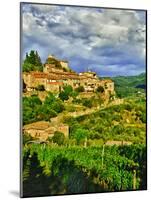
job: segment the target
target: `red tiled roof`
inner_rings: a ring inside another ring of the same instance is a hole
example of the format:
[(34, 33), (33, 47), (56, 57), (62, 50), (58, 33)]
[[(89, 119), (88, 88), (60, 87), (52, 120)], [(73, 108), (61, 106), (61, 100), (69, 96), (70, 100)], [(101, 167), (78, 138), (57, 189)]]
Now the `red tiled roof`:
[(31, 72), (31, 75), (35, 77), (36, 78), (47, 78), (48, 75), (46, 73), (42, 72)]

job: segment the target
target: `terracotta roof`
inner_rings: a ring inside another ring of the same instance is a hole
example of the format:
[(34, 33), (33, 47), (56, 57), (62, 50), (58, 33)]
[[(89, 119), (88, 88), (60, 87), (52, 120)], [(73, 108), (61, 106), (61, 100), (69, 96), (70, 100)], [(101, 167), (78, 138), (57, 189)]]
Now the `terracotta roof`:
[(61, 73), (57, 72), (52, 72), (48, 74), (48, 78), (52, 79), (50, 78), (61, 79), (79, 79), (79, 76), (77, 74), (68, 72), (59, 72)]
[(52, 73), (53, 74), (48, 74), (47, 79), (48, 80), (59, 80), (61, 78), (59, 76)]
[(47, 76), (47, 73), (41, 72), (31, 72), (31, 75), (35, 77), (36, 78), (47, 78), (48, 74)]
[(31, 75), (35, 78), (44, 78), (48, 80), (50, 79), (51, 80), (66, 80), (71, 79), (82, 80), (86, 79), (97, 80), (105, 84), (106, 83), (112, 83), (114, 82), (110, 79), (104, 79), (100, 80), (92, 77), (89, 77), (83, 74), (81, 75), (76, 74), (78, 73), (72, 72), (52, 72), (48, 73), (40, 72), (33, 72), (27, 73), (29, 72), (25, 73), (27, 72), (23, 73), (24, 76), (24, 74), (26, 75), (30, 74)]
[(64, 83), (62, 82), (47, 82), (47, 84), (54, 85), (62, 85)]

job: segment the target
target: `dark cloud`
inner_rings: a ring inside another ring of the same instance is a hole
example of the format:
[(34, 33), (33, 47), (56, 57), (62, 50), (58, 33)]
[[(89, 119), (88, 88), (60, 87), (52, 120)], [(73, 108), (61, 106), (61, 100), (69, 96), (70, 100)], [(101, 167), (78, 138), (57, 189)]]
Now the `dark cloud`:
[(145, 33), (146, 29), (145, 24), (145, 12), (141, 11), (116, 10), (111, 9), (89, 8), (79, 7), (59, 6), (28, 4), (22, 4), (23, 26), (23, 53), (32, 49), (38, 50), (44, 62), (48, 54), (54, 54), (60, 58), (69, 60), (71, 68), (77, 71), (83, 71), (88, 68), (96, 71), (97, 73), (105, 75), (125, 75), (133, 75), (145, 71)]

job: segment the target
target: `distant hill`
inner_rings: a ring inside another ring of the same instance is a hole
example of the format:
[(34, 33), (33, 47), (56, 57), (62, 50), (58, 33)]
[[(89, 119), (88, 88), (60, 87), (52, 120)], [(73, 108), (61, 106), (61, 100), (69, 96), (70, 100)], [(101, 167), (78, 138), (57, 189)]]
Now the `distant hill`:
[(145, 89), (146, 87), (146, 73), (141, 73), (140, 75), (134, 76), (120, 76), (114, 77), (111, 79), (115, 82), (116, 86), (124, 86), (135, 87), (139, 86), (139, 85), (144, 87)]
[(142, 85), (137, 85), (136, 88), (141, 88), (145, 90), (146, 90), (146, 84), (140, 84)]
[(136, 95), (139, 91), (143, 93), (145, 92), (146, 88), (146, 73), (142, 73), (136, 76), (119, 76), (110, 78), (114, 81), (115, 85), (115, 88), (116, 92), (119, 97), (124, 97)]

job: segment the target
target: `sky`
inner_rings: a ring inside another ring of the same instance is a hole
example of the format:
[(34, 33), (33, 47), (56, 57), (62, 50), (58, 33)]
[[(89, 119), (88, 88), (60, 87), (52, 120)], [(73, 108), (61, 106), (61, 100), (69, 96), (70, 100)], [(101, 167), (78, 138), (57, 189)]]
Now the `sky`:
[(60, 59), (67, 60), (69, 61), (69, 65), (75, 72), (82, 72), (88, 70), (95, 71), (100, 76), (133, 76), (145, 72), (146, 66), (146, 19), (144, 11), (125, 10), (113, 9), (78, 7), (52, 5), (36, 4), (31, 4), (23, 3), (21, 7), (22, 15), (22, 47), (23, 57), (25, 57), (26, 52), (30, 52), (30, 50), (37, 50), (44, 63), (49, 54), (54, 55)]

